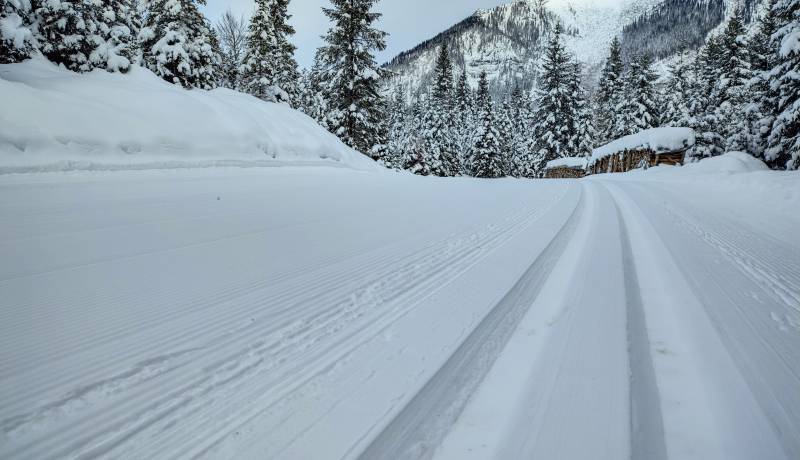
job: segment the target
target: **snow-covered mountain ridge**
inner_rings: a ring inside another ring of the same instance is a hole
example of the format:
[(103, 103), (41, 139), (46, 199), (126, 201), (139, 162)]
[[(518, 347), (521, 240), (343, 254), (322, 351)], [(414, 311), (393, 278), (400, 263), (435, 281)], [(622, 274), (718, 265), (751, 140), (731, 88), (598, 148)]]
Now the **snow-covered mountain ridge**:
[[(519, 84), (525, 89), (531, 89), (536, 78), (537, 64), (545, 38), (558, 20), (565, 26), (567, 47), (584, 66), (588, 83), (593, 84), (606, 56), (609, 44), (616, 35), (621, 38), (625, 54), (629, 56), (639, 52), (649, 52), (659, 59), (670, 57), (683, 48), (696, 48), (702, 44), (710, 31), (722, 23), (735, 0), (626, 0), (615, 6), (607, 6), (588, 1), (571, 1), (550, 5), (540, 0), (521, 0), (493, 8), (480, 10), (434, 37), (392, 59), (385, 67), (394, 75), (389, 79), (392, 87), (401, 86), (410, 99), (423, 95), (429, 85), (439, 47), (446, 42), (458, 72), (466, 71), (473, 87), (480, 72), (486, 71), (494, 93), (501, 93), (511, 86)], [(762, 0), (744, 0), (743, 5), (749, 17)]]

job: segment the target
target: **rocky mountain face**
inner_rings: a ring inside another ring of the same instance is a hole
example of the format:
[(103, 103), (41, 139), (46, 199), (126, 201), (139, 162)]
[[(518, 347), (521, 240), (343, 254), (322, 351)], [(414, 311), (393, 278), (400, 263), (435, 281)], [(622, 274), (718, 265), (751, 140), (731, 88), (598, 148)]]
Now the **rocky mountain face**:
[[(385, 65), (392, 75), (389, 80), (389, 88), (402, 87), (410, 101), (425, 93), (431, 81), (437, 53), (442, 43), (448, 45), (457, 72), (466, 71), (471, 85), (475, 86), (480, 72), (487, 71), (493, 94), (501, 94), (517, 84), (529, 91), (535, 84), (539, 57), (548, 34), (558, 20), (565, 26), (567, 47), (584, 66), (586, 83), (594, 86), (612, 38), (619, 35), (626, 56), (648, 51), (658, 59), (668, 58), (682, 49), (699, 47), (711, 31), (722, 23), (735, 0), (624, 0), (616, 7), (595, 6), (590, 0), (579, 0), (551, 6), (540, 0), (520, 0), (488, 10), (481, 10), (436, 36), (397, 56)], [(748, 16), (752, 16), (762, 0), (744, 0), (743, 5)]]

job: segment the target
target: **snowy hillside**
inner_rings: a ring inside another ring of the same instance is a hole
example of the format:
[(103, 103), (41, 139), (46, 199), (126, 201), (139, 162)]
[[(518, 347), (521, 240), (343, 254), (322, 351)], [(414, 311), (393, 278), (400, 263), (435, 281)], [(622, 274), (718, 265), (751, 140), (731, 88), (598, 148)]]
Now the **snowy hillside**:
[[(424, 93), (430, 83), (438, 48), (443, 43), (447, 43), (457, 69), (466, 70), (473, 88), (480, 72), (486, 71), (495, 94), (517, 83), (527, 90), (534, 84), (543, 38), (551, 29), (557, 18), (565, 27), (566, 47), (582, 63), (589, 83), (594, 84), (612, 38), (619, 35), (626, 56), (646, 50), (658, 58), (669, 57), (685, 46), (694, 48), (701, 45), (709, 32), (720, 25), (733, 2), (732, 0), (625, 0), (614, 6), (598, 5), (595, 1), (581, 0), (554, 3), (544, 11), (539, 11), (537, 0), (522, 0), (479, 11), (435, 37), (396, 57), (386, 67), (396, 75), (391, 81), (392, 86), (401, 85), (411, 97)], [(748, 18), (762, 0), (746, 0), (744, 4)]]
[(282, 105), (263, 102), (251, 96), (225, 89), (205, 90), (188, 90), (166, 82), (146, 69), (135, 67), (126, 75), (97, 70), (87, 74), (72, 73), (39, 58), (22, 63), (0, 65), (0, 158), (0, 173), (37, 170), (90, 169), (138, 169), (155, 167), (258, 166), (302, 163), (350, 167), (360, 169), (377, 169), (373, 161), (346, 146), (304, 114)]

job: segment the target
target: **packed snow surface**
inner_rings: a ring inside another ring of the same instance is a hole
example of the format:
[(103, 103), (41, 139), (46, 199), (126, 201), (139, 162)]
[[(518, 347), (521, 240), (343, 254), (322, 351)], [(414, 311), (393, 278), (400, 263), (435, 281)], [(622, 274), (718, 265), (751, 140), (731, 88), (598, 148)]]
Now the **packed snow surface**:
[(546, 166), (547, 169), (560, 168), (558, 167), (579, 168), (585, 168), (587, 163), (587, 159), (583, 157), (566, 157), (549, 161)]
[(157, 167), (260, 166), (294, 164), (323, 164), (362, 169), (376, 169), (375, 163), (349, 148), (306, 116), (283, 105), (263, 102), (251, 96), (225, 89), (189, 91), (164, 81), (146, 69), (135, 67), (126, 75), (97, 70), (88, 74), (77, 74), (37, 59), (18, 64), (0, 65), (0, 173), (40, 170), (91, 169), (140, 169)]
[[(409, 459), (654, 459), (743, 460), (800, 458), (800, 200), (800, 175), (755, 169), (739, 154), (696, 165), (567, 181), (439, 179), (331, 168), (233, 168), (0, 175), (0, 459), (98, 458)], [(733, 165), (725, 172), (704, 172), (711, 162)]]
[(638, 133), (623, 137), (598, 148), (592, 151), (591, 161), (595, 161), (625, 150), (642, 149), (648, 149), (658, 153), (676, 151), (689, 148), (695, 144), (695, 132), (690, 128), (680, 128), (668, 127), (666, 128), (654, 128), (645, 130)]

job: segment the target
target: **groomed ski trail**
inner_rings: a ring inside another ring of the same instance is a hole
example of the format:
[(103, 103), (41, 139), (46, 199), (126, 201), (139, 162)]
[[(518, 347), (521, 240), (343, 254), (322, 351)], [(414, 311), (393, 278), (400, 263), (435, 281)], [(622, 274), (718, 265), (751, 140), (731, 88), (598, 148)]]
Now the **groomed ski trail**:
[(0, 457), (15, 459), (84, 458), (394, 458), (483, 459), (487, 458), (608, 459), (788, 459), (800, 456), (800, 257), (794, 219), (713, 193), (713, 183), (686, 186), (699, 196), (692, 200), (666, 183), (601, 177), (578, 181), (439, 180), (316, 168), (47, 174), (0, 177)]

